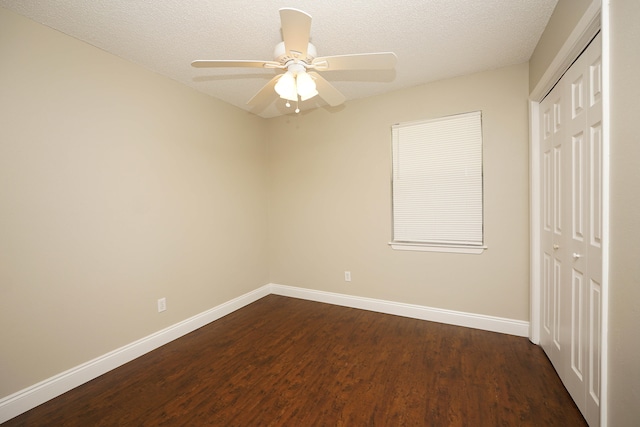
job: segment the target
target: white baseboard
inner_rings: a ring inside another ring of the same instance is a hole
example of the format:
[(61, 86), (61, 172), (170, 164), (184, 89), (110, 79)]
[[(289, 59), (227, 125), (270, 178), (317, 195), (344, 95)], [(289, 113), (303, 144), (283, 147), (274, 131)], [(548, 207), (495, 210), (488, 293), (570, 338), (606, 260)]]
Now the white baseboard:
[(268, 284), (257, 289), (127, 345), (43, 381), (6, 397), (0, 400), (0, 423), (2, 423), (132, 360), (264, 297), (270, 294), (280, 295), (407, 317), (526, 337), (529, 333), (529, 322), (447, 310), (429, 307), (347, 295), (274, 284)]
[(266, 285), (215, 307), (120, 348), (80, 365), (6, 397), (0, 400), (0, 424), (95, 378), (176, 339), (264, 297), (270, 293), (270, 285)]
[(271, 284), (271, 293), (279, 295), (304, 299), (389, 314), (418, 319), (484, 330), (525, 337), (529, 337), (529, 322), (525, 321), (490, 316), (442, 309), (424, 306), (347, 295), (287, 286), (275, 284)]

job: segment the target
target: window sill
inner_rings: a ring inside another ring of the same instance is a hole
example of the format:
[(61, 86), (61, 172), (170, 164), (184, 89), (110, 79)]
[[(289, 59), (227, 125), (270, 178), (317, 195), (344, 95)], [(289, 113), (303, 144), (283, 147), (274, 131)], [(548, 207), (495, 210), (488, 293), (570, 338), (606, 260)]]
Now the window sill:
[(417, 251), (432, 252), (457, 253), (464, 254), (481, 254), (488, 248), (485, 246), (478, 246), (472, 247), (466, 246), (444, 245), (433, 245), (418, 243), (394, 242), (388, 242), (392, 249), (397, 250)]

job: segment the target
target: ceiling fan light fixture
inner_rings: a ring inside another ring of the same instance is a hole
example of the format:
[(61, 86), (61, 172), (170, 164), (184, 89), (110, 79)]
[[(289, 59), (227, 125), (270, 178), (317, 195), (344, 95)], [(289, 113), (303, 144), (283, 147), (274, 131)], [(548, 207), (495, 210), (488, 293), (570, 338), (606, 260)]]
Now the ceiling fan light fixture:
[(296, 81), (294, 75), (291, 71), (288, 71), (279, 78), (274, 88), (275, 90), (281, 98), (292, 101), (297, 101)]
[(297, 92), (300, 97), (302, 101), (304, 101), (318, 95), (318, 93), (315, 82), (311, 76), (305, 72), (299, 72), (296, 77)]

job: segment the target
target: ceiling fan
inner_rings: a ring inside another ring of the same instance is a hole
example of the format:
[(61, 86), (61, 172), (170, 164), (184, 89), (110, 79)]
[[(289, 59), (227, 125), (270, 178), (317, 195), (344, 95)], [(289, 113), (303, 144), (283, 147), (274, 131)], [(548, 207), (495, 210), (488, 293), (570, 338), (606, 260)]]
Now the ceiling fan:
[(246, 103), (255, 107), (266, 105), (278, 97), (286, 100), (286, 106), (291, 107), (290, 101), (296, 103), (296, 113), (300, 112), (297, 102), (311, 99), (317, 95), (331, 106), (336, 106), (345, 102), (345, 97), (316, 71), (351, 70), (380, 70), (393, 69), (397, 59), (393, 52), (368, 53), (318, 57), (315, 46), (310, 41), (311, 16), (301, 10), (290, 8), (283, 8), (279, 10), (281, 21), (283, 42), (276, 44), (273, 61), (247, 60), (196, 60), (191, 63), (192, 67), (200, 68), (241, 67), (275, 69), (281, 72), (274, 77)]

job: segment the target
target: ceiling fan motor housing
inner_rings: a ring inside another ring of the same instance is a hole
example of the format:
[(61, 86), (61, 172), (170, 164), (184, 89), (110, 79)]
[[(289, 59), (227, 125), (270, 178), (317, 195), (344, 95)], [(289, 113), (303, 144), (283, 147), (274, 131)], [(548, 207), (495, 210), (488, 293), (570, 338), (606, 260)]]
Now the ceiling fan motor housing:
[(284, 42), (281, 42), (276, 45), (274, 52), (275, 61), (281, 63), (283, 66), (292, 61), (299, 62), (303, 62), (307, 65), (310, 65), (317, 56), (317, 52), (315, 46), (310, 43), (308, 45), (306, 57), (302, 57), (302, 53), (300, 52), (291, 51), (291, 56), (287, 53)]

